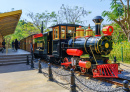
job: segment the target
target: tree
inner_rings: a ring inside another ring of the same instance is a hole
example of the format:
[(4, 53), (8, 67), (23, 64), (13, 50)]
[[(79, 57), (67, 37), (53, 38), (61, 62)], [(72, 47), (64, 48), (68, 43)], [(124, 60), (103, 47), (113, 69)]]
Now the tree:
[[(81, 24), (86, 20), (82, 20), (83, 18), (84, 17), (85, 17), (92, 12), (86, 10), (82, 7), (74, 6), (75, 7), (66, 6), (65, 7), (63, 3), (62, 6), (61, 6), (59, 11), (58, 12), (58, 16), (59, 14), (58, 19), (60, 19), (56, 21), (58, 21), (68, 23), (74, 24), (77, 23), (81, 23)], [(62, 17), (62, 21), (61, 19)], [(66, 21), (63, 21), (64, 20)]]
[[(130, 13), (129, 4), (129, 0), (123, 0), (125, 1), (119, 0), (112, 0), (111, 5), (111, 10), (113, 11), (103, 11), (102, 16), (105, 16), (103, 17), (107, 16), (109, 21), (113, 21), (119, 25), (123, 31), (126, 37), (128, 38), (128, 37), (130, 30)], [(127, 5), (124, 4), (127, 3)]]
[(21, 20), (19, 21), (14, 33), (6, 36), (4, 37), (8, 43), (9, 41), (11, 45), (11, 42), (15, 40), (16, 39), (20, 40), (33, 34), (41, 33), (39, 32), (41, 31), (37, 29), (31, 22), (26, 22), (25, 20)]
[(33, 14), (35, 13), (32, 12), (28, 13), (27, 16), (29, 16), (32, 20), (33, 24), (40, 30), (41, 28), (41, 24), (43, 20), (43, 30), (47, 28), (48, 23), (52, 22), (55, 17), (56, 17), (56, 13), (54, 11), (50, 13), (46, 11), (40, 14), (40, 13)]
[(127, 38), (123, 32), (124, 31), (120, 31), (121, 29), (121, 28), (118, 24), (114, 22), (115, 23), (113, 23), (109, 25), (113, 26), (114, 30), (112, 36), (112, 41), (116, 43), (119, 42), (126, 41), (127, 39)]

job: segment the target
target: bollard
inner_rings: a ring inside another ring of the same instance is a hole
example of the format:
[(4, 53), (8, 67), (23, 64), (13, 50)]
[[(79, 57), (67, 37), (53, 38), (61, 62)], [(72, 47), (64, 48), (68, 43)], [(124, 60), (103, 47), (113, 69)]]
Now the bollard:
[(71, 71), (71, 81), (70, 88), (71, 86), (70, 92), (76, 92), (76, 88), (75, 79), (74, 70), (73, 69), (69, 70)]
[(29, 56), (27, 54), (27, 61), (26, 65), (29, 65)]
[(116, 63), (116, 55), (114, 58), (114, 63)]
[(53, 77), (51, 67), (50, 63), (48, 63), (48, 69), (49, 77), (49, 81), (53, 81)]
[(123, 83), (123, 88), (124, 92), (130, 92), (129, 85), (128, 87), (129, 83), (127, 80), (124, 80)]
[(38, 73), (42, 73), (41, 62), (40, 58), (39, 60), (38, 58), (39, 64), (39, 66)]
[(31, 68), (34, 68), (33, 57), (33, 51), (31, 51), (32, 58), (31, 59)]

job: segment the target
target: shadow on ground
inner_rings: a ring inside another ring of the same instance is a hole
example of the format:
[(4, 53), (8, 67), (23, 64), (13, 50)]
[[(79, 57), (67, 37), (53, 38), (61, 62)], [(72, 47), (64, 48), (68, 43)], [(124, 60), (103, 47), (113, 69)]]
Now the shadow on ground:
[(26, 65), (25, 63), (23, 64), (18, 64), (10, 65), (6, 65), (0, 66), (0, 73), (5, 73), (12, 72), (25, 71), (32, 70), (30, 67), (30, 65)]

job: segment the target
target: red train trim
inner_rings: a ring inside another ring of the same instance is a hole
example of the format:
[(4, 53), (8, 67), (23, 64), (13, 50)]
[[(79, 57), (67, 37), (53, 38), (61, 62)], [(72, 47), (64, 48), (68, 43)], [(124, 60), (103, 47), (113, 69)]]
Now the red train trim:
[(95, 37), (100, 36), (102, 35), (95, 35)]
[(42, 37), (44, 35), (41, 33), (39, 34), (33, 35), (33, 39), (34, 38)]
[(68, 55), (77, 56), (81, 56), (83, 53), (83, 51), (78, 49), (67, 49), (66, 51)]

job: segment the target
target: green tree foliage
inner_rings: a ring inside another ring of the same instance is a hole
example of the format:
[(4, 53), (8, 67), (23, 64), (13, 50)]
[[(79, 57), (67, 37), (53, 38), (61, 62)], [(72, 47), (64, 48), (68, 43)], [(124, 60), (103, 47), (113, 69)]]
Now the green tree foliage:
[(112, 23), (111, 26), (113, 26), (114, 30), (112, 34), (112, 39), (114, 43), (116, 43), (121, 42), (125, 40), (126, 42), (127, 38), (124, 33), (120, 26), (116, 23)]
[(114, 21), (117, 25), (118, 23), (118, 25), (123, 31), (126, 37), (128, 38), (128, 35), (130, 31), (130, 13), (129, 4), (129, 0), (112, 0), (111, 5), (110, 9), (111, 7), (111, 11), (103, 11), (102, 16), (105, 16), (103, 17), (107, 16), (109, 21)]
[(24, 20), (20, 20), (18, 23), (18, 24), (14, 33), (14, 34), (9, 35), (5, 36), (5, 39), (7, 39), (7, 41), (11, 43), (13, 41), (16, 39), (20, 40), (24, 38), (33, 34), (41, 33), (40, 32), (40, 30), (39, 30), (34, 26), (33, 25), (31, 22), (25, 22)]

